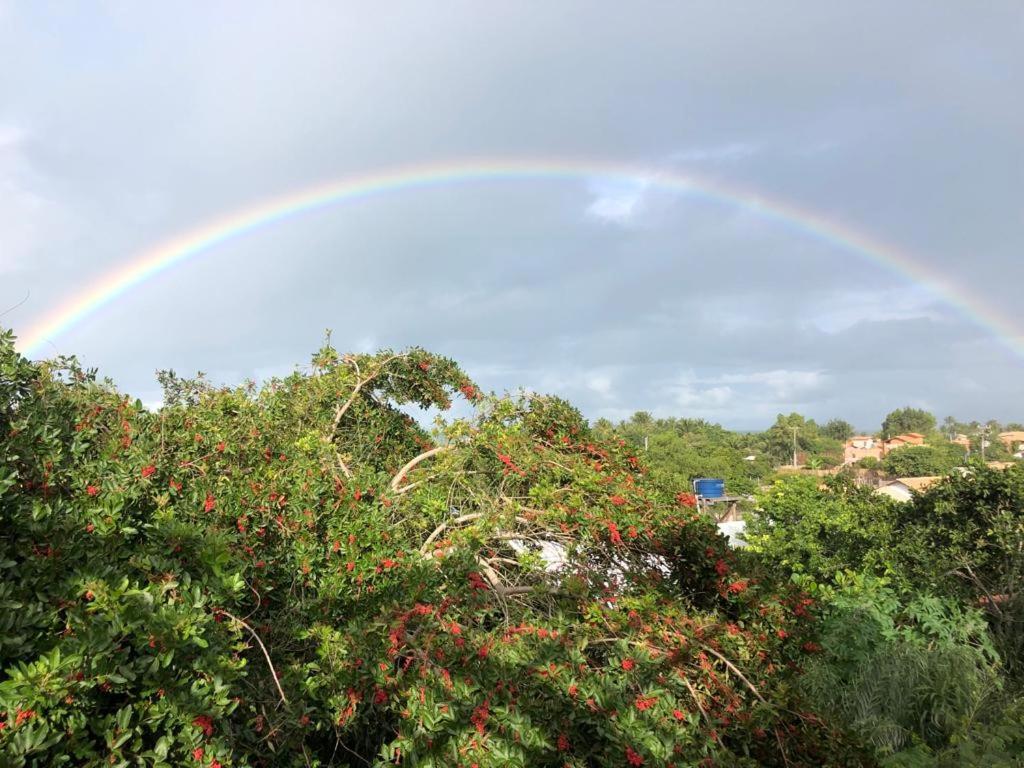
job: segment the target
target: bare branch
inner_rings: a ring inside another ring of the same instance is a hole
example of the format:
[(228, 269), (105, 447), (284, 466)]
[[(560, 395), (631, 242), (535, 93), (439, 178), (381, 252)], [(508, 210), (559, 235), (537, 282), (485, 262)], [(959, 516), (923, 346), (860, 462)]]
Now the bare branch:
[(702, 645), (703, 649), (711, 653), (725, 663), (728, 668), (747, 686), (762, 703), (768, 703), (758, 690), (732, 662), (722, 654), (711, 647), (707, 645)]
[(282, 703), (287, 704), (287, 699), (284, 692), (268, 652), (262, 641), (256, 632), (248, 623), (241, 619), (222, 609), (218, 609), (220, 613), (237, 622), (249, 631), (258, 644), (264, 656), (279, 693)]
[(477, 519), (483, 516), (483, 513), (473, 513), (458, 517), (442, 523), (430, 534), (421, 547), (421, 553), (427, 552), (431, 543), (451, 525), (460, 525)]
[(390, 483), (390, 487), (393, 492), (398, 492), (400, 484), (407, 474), (421, 462), (440, 453), (452, 449), (450, 444), (445, 446), (439, 446), (420, 454), (412, 459), (395, 474)]

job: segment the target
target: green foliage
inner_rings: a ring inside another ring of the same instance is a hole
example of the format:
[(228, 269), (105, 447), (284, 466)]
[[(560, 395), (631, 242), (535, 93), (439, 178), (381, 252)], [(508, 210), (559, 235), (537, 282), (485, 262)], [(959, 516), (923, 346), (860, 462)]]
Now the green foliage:
[(884, 573), (890, 557), (884, 546), (892, 538), (895, 521), (895, 503), (839, 474), (824, 481), (817, 477), (787, 476), (779, 479), (759, 495), (757, 512), (748, 519), (744, 538), (752, 551), (783, 575), (793, 572), (811, 576), (816, 581), (826, 581), (839, 571), (868, 569)]
[[(842, 722), (872, 746), (881, 761), (888, 765), (933, 765), (963, 754), (963, 744), (985, 741), (990, 725), (1004, 719), (1000, 711), (1006, 700), (999, 674), (998, 659), (980, 612), (962, 608), (956, 600), (923, 594), (899, 594), (883, 579), (846, 572), (837, 576), (835, 586), (811, 589), (823, 602), (820, 651), (807, 665), (800, 685), (816, 710)], [(1007, 744), (979, 746), (979, 752), (993, 758)], [(1018, 719), (1007, 735), (1016, 742), (1024, 735)]]
[(916, 433), (928, 436), (936, 430), (936, 418), (930, 412), (908, 406), (891, 412), (883, 419), (882, 428), (882, 438), (887, 439), (899, 434)]
[(642, 412), (619, 424), (597, 423), (595, 433), (609, 439), (620, 438), (642, 453), (651, 480), (667, 490), (691, 492), (693, 480), (703, 477), (724, 478), (728, 492), (734, 494), (751, 494), (772, 468), (772, 460), (765, 452), (759, 436), (728, 431), (720, 426), (696, 419), (655, 419)]
[[(167, 406), (152, 414), (70, 360), (33, 364), (18, 356), (6, 332), (0, 341), (0, 759), (4, 766), (96, 765), (299, 766), (319, 765), (550, 766), (835, 764), (858, 752), (839, 732), (799, 712), (787, 675), (813, 630), (813, 618), (796, 589), (775, 587), (743, 569), (715, 527), (652, 480), (634, 445), (594, 435), (574, 408), (552, 397), (484, 397), (453, 361), (419, 350), (343, 356), (327, 346), (314, 355), (311, 371), (235, 389), (163, 374)], [(444, 409), (459, 395), (476, 406), (472, 418), (442, 423), (431, 436), (402, 411), (407, 404)]]
[(766, 452), (772, 457), (776, 466), (791, 463), (793, 454), (795, 432), (796, 449), (801, 452), (806, 452), (811, 457), (818, 457), (825, 466), (835, 466), (842, 458), (842, 441), (823, 433), (813, 419), (807, 419), (797, 412), (786, 415), (779, 414), (774, 425), (762, 436)]
[(844, 442), (854, 436), (855, 432), (854, 427), (848, 422), (839, 418), (828, 421), (821, 429), (821, 433), (826, 437), (839, 441)]
[(964, 463), (964, 449), (959, 445), (947, 443), (940, 443), (935, 445), (905, 446), (892, 450), (882, 460), (881, 465), (887, 474), (894, 477), (917, 477), (945, 475)]

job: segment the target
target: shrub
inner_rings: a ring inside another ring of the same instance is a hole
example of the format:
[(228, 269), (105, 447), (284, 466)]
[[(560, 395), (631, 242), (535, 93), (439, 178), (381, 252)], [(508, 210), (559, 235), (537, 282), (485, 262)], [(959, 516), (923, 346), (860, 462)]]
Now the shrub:
[[(32, 364), (15, 353), (10, 333), (0, 336), (0, 566), (1, 570), (0, 757), (3, 765), (116, 764), (227, 766), (365, 764), (595, 766), (695, 764), (705, 759), (740, 765), (820, 765), (858, 754), (835, 730), (799, 713), (785, 671), (803, 659), (814, 615), (797, 589), (775, 589), (742, 569), (713, 525), (648, 480), (643, 463), (625, 443), (599, 440), (569, 404), (546, 397), (498, 398), (483, 395), (453, 361), (419, 350), (343, 356), (327, 346), (314, 356), (310, 370), (255, 387), (225, 388), (164, 373), (166, 406), (152, 414), (70, 359)], [(400, 409), (407, 404), (445, 409), (458, 396), (476, 406), (472, 418), (447, 422), (431, 436)]]

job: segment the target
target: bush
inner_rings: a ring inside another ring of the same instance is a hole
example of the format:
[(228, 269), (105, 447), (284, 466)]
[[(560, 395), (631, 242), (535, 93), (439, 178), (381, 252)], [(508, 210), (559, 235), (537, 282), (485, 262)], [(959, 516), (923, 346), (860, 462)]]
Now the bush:
[[(0, 764), (9, 765), (295, 766), (348, 764), (597, 766), (694, 764), (707, 760), (739, 765), (833, 765), (859, 752), (833, 729), (801, 714), (785, 672), (803, 658), (814, 618), (797, 589), (776, 589), (742, 570), (713, 525), (649, 481), (644, 465), (627, 444), (597, 439), (574, 409), (556, 398), (485, 398), (454, 362), (418, 349), (343, 357), (328, 346), (315, 354), (310, 371), (235, 390), (164, 374), (167, 406), (152, 414), (70, 359), (35, 365), (18, 356), (7, 333), (0, 336), (0, 590)], [(400, 409), (407, 404), (444, 409), (460, 395), (476, 406), (473, 418), (448, 422), (429, 435)]]
[[(880, 761), (894, 765), (933, 765), (952, 756), (963, 756), (962, 745), (978, 741), (986, 743), (978, 751), (991, 757), (1007, 745), (988, 742), (989, 726), (1003, 719), (1002, 708), (1006, 701), (996, 654), (983, 616), (977, 610), (963, 609), (956, 600), (912, 593), (899, 595), (884, 579), (848, 573), (837, 576), (837, 587), (811, 588), (824, 604), (820, 654), (807, 664), (801, 686), (816, 710), (842, 722), (873, 747)], [(1016, 742), (1024, 735), (1016, 718), (1003, 735)]]

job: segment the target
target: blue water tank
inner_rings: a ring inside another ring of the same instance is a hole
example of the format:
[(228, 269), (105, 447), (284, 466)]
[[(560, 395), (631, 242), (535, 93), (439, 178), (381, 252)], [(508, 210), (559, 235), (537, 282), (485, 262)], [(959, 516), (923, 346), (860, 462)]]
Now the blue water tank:
[(696, 494), (701, 497), (706, 499), (723, 497), (725, 492), (725, 483), (724, 479), (701, 478), (695, 481), (695, 486)]

